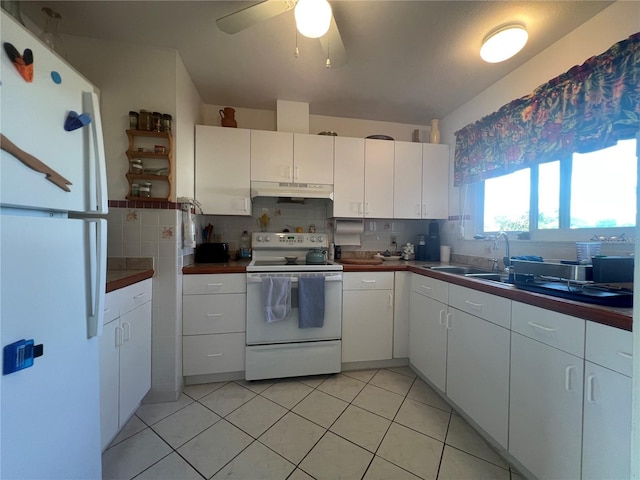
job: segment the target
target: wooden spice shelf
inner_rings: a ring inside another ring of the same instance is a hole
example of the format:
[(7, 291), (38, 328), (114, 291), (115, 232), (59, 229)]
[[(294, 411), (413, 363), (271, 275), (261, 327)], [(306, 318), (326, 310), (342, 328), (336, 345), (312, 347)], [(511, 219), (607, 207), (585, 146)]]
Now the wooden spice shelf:
[[(126, 153), (127, 157), (130, 162), (134, 159), (151, 159), (167, 162), (168, 175), (142, 174), (127, 173), (126, 176), (129, 186), (127, 191), (131, 192), (132, 184), (140, 180), (144, 180), (154, 182), (166, 182), (168, 193), (166, 197), (142, 197), (129, 195), (125, 196), (127, 200), (144, 201), (171, 201), (173, 192), (173, 138), (170, 132), (160, 132), (137, 130), (126, 130), (129, 142)], [(139, 151), (134, 144), (137, 137), (143, 137), (161, 139), (166, 140), (166, 153), (158, 153), (150, 151)]]

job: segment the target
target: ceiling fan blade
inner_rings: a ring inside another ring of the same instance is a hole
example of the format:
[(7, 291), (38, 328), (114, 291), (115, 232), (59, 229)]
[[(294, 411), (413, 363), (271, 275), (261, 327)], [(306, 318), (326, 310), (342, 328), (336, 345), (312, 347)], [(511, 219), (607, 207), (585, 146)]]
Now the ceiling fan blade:
[(348, 60), (343, 42), (334, 17), (332, 15), (330, 27), (328, 31), (320, 40), (324, 53), (330, 60), (331, 66), (333, 68), (337, 68), (346, 64)]
[(233, 34), (237, 33), (255, 24), (269, 19), (294, 8), (295, 6), (295, 0), (266, 0), (223, 17), (216, 20), (216, 24), (220, 30), (226, 33)]

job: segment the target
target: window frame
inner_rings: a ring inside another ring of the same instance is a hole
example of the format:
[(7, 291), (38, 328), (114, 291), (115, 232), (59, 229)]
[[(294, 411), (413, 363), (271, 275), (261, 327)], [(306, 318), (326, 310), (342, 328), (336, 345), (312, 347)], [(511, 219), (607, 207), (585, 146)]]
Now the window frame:
[[(594, 227), (574, 228), (570, 227), (571, 214), (570, 210), (571, 204), (571, 178), (573, 167), (573, 157), (558, 160), (560, 165), (559, 200), (559, 209), (558, 228), (548, 229), (538, 229), (538, 222), (539, 207), (538, 203), (539, 177), (539, 164), (527, 167), (530, 171), (529, 228), (528, 232), (535, 236), (537, 240), (563, 240), (584, 239), (585, 235), (603, 236), (607, 237), (624, 233), (630, 238), (634, 236), (640, 217), (640, 181), (636, 186), (636, 225), (628, 227)], [(484, 230), (484, 220), (485, 180), (475, 184), (475, 231), (486, 235), (497, 234), (497, 231)], [(638, 164), (637, 176), (640, 176), (640, 132), (636, 137), (636, 160)], [(511, 231), (516, 234), (521, 232)]]

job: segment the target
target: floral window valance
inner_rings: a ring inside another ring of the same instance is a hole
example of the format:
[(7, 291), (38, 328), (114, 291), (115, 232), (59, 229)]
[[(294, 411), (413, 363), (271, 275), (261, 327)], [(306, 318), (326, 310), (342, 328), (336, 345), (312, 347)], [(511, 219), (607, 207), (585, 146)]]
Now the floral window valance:
[(614, 45), (610, 49), (540, 86), (532, 94), (510, 102), (499, 110), (456, 132), (455, 169), (454, 185), (465, 184), (503, 175), (536, 164), (570, 157), (574, 152), (585, 153), (612, 146), (619, 140), (634, 138), (640, 127), (640, 32)]

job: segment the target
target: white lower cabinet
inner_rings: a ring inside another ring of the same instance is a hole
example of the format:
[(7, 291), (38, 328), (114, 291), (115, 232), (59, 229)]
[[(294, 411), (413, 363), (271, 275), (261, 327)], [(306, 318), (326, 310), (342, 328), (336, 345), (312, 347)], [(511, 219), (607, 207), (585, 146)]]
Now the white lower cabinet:
[(393, 358), (393, 325), (394, 299), (393, 295), (394, 277), (393, 272), (346, 272), (343, 278), (342, 356), (342, 363), (351, 362), (381, 360), (387, 360)]
[(394, 274), (394, 303), (393, 326), (393, 358), (409, 358), (409, 314), (410, 302), (411, 280), (413, 274), (409, 272), (396, 271)]
[(632, 332), (589, 322), (586, 327), (584, 415), (583, 425), (582, 464), (582, 478), (586, 480), (615, 479), (630, 479), (631, 400), (632, 392)]
[(447, 339), (448, 290), (448, 286), (445, 282), (418, 275), (413, 275), (411, 285), (409, 323), (409, 356), (411, 364), (426, 378), (444, 393), (446, 385)]
[(186, 275), (183, 280), (183, 376), (203, 375), (245, 371), (246, 293), (246, 278), (244, 274), (209, 274), (205, 275)]
[(537, 478), (560, 479), (576, 479), (581, 477), (584, 353), (585, 324), (584, 320), (513, 301), (512, 309), (511, 380), (509, 438), (509, 452)]
[(104, 450), (139, 406), (143, 397), (151, 388), (151, 364), (152, 280), (149, 279), (116, 291), (108, 293), (105, 303), (105, 323), (103, 333), (100, 339), (100, 373), (101, 445)]
[(506, 448), (508, 444), (509, 412), (509, 369), (510, 335), (509, 330), (488, 321), (450, 307), (450, 317), (448, 321), (448, 332), (446, 378), (446, 395), (501, 445)]

